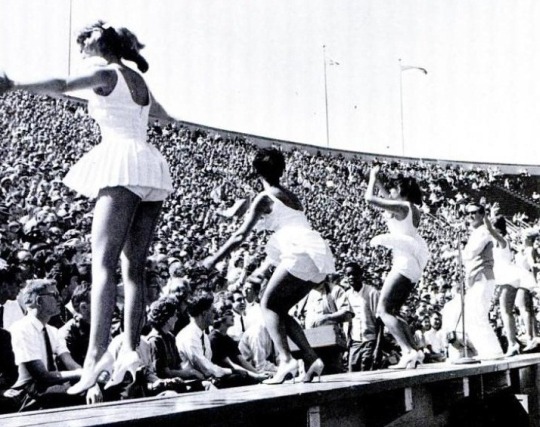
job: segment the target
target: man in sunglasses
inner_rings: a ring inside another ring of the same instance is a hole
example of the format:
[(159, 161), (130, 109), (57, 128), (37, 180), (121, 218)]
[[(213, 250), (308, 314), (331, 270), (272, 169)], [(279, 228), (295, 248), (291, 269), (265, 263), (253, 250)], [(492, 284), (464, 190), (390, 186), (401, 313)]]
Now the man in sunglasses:
[(492, 226), (486, 214), (484, 206), (477, 204), (469, 204), (466, 208), (466, 223), (469, 227), (471, 232), (462, 254), (466, 273), (465, 282), (466, 287), (465, 304), (465, 319), (466, 333), (476, 350), (480, 359), (495, 359), (504, 356), (498, 339), (489, 322), (489, 312), (491, 300), (495, 289), (495, 282), (493, 270), (494, 263), (493, 252), (493, 239), (490, 230)]
[[(58, 329), (48, 324), (51, 318), (60, 312), (61, 297), (54, 281), (47, 279), (35, 279), (27, 281), (23, 296), (27, 311), (25, 317), (17, 321), (12, 325), (11, 329), (15, 361), (18, 366), (18, 379), (12, 389), (8, 391), (8, 395), (20, 403), (20, 410), (32, 410), (65, 406), (85, 403), (80, 396), (70, 396), (65, 392), (69, 386), (69, 381), (79, 379), (81, 371), (81, 366), (73, 360), (64, 340), (59, 333)], [(87, 401), (92, 403), (102, 400), (98, 385), (88, 390)]]

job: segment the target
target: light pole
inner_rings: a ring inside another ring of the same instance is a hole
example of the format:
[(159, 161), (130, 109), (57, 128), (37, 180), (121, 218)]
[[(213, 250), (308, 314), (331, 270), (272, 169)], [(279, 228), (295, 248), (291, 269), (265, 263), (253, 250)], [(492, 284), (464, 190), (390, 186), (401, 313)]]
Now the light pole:
[(330, 145), (329, 130), (329, 116), (328, 99), (327, 76), (327, 70), (326, 51), (326, 47), (327, 46), (323, 45), (323, 53), (324, 75), (324, 85), (325, 103), (325, 107), (326, 129), (326, 137), (327, 147), (328, 149)]
[(401, 129), (402, 156), (405, 156), (405, 146), (404, 123), (404, 118), (403, 97), (403, 72), (410, 70), (417, 70), (423, 72), (426, 76), (428, 73), (425, 68), (413, 66), (403, 65), (401, 59), (398, 59), (400, 68), (400, 107)]

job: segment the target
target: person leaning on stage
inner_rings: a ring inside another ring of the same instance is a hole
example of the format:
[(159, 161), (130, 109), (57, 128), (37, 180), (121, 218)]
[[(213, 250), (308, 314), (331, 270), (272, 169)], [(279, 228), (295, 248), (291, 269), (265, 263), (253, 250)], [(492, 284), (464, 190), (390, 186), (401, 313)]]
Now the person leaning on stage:
[[(341, 336), (344, 343), (345, 341), (345, 334), (343, 330), (343, 323), (351, 320), (353, 316), (346, 299), (345, 292), (342, 287), (337, 284), (330, 284), (328, 278), (313, 288), (303, 300), (297, 305), (301, 307), (300, 315), (306, 320), (304, 324), (306, 329), (312, 329), (327, 325), (333, 325), (336, 336)], [(345, 346), (334, 345), (333, 346), (318, 348), (316, 352), (325, 365), (326, 373), (331, 374), (344, 372), (343, 357)]]
[(71, 304), (75, 313), (73, 318), (71, 319), (63, 326), (59, 330), (61, 335), (65, 341), (69, 351), (75, 361), (83, 366), (85, 356), (88, 348), (90, 335), (90, 287), (85, 283), (76, 286), (71, 297)]
[(350, 331), (348, 369), (350, 372), (359, 371), (365, 371), (374, 369), (374, 353), (377, 339), (378, 327), (382, 327), (382, 324), (378, 326), (378, 321), (376, 315), (377, 306), (379, 301), (379, 291), (374, 287), (365, 281), (362, 268), (357, 262), (350, 262), (345, 265), (344, 274), (350, 287), (346, 292), (346, 297), (350, 310), (354, 315), (350, 323)]
[[(84, 398), (77, 396), (71, 396), (66, 393), (70, 381), (79, 379), (81, 372), (81, 366), (74, 361), (57, 329), (47, 324), (49, 320), (60, 311), (60, 295), (54, 281), (47, 279), (35, 279), (27, 281), (23, 296), (28, 310), (26, 316), (13, 324), (11, 329), (15, 359), (18, 366), (18, 379), (14, 386), (6, 394), (20, 403), (20, 410), (58, 407), (84, 403)], [(86, 393), (87, 403), (101, 402), (102, 397), (99, 387), (93, 386)]]
[(213, 297), (211, 293), (198, 289), (187, 299), (188, 311), (190, 319), (190, 323), (179, 332), (176, 338), (176, 344), (180, 354), (183, 369), (192, 369), (200, 372), (204, 378), (218, 378), (232, 374), (232, 370), (228, 368), (223, 368), (211, 362), (212, 354), (210, 341), (208, 335), (205, 331), (211, 326), (214, 320), (214, 316)]
[(146, 338), (152, 352), (153, 368), (158, 377), (165, 379), (200, 380), (204, 378), (200, 372), (191, 368), (182, 369), (182, 361), (172, 331), (177, 319), (177, 300), (172, 296), (169, 295), (161, 297), (156, 301), (151, 304), (150, 309), (147, 316), (148, 322), (152, 329)]
[(231, 337), (226, 333), (233, 323), (233, 307), (226, 302), (216, 307), (216, 314), (213, 325), (213, 329), (209, 335), (212, 351), (212, 361), (216, 364), (223, 367), (232, 369), (235, 373), (239, 374), (239, 381), (245, 382), (245, 385), (256, 384), (268, 378), (268, 375), (258, 372), (254, 365), (250, 364), (242, 355), (239, 349), (239, 344)]

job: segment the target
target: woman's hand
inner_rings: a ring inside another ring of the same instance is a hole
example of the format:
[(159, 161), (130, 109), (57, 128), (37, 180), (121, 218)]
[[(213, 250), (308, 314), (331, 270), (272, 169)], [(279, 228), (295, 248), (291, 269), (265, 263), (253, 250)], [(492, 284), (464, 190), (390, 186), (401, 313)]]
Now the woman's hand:
[(0, 71), (0, 94), (3, 94), (7, 92), (13, 88), (13, 82), (8, 78), (6, 74), (2, 71), (1, 73)]
[(376, 178), (378, 174), (380, 171), (380, 165), (376, 165), (372, 167), (370, 173), (370, 177)]

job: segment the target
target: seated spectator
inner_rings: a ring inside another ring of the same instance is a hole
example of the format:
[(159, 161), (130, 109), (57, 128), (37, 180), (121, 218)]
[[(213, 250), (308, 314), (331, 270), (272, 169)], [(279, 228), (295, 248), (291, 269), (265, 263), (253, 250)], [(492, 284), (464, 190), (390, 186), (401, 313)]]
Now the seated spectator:
[(150, 333), (146, 337), (147, 342), (149, 343), (153, 358), (153, 368), (158, 377), (163, 378), (180, 378), (184, 380), (195, 379), (203, 380), (203, 376), (199, 371), (192, 369), (182, 369), (180, 355), (176, 346), (175, 337), (172, 332), (172, 329), (176, 323), (177, 317), (177, 302), (175, 298), (171, 296), (163, 296), (151, 305), (148, 315), (148, 322), (152, 329)]
[(247, 361), (260, 373), (274, 373), (278, 370), (275, 361), (275, 353), (272, 340), (263, 322), (262, 313), (260, 313), (256, 322), (255, 320), (242, 336), (238, 346), (242, 356)]
[(190, 323), (180, 331), (176, 338), (176, 342), (182, 361), (182, 369), (194, 369), (198, 371), (203, 375), (205, 379), (211, 379), (215, 386), (219, 388), (225, 388), (243, 385), (243, 377), (237, 374), (233, 374), (233, 370), (229, 368), (224, 368), (212, 362), (213, 355), (210, 341), (208, 335), (205, 331), (213, 324), (214, 318), (213, 296), (208, 292), (202, 289), (197, 289), (187, 301)]
[(435, 362), (443, 362), (446, 358), (446, 337), (442, 329), (442, 315), (438, 312), (433, 312), (430, 317), (430, 322), (431, 328), (423, 333), (426, 345), (425, 349), (427, 350), (426, 355), (424, 362), (426, 363)]
[[(21, 403), (20, 410), (47, 408), (64, 406), (83, 403), (81, 396), (69, 396), (66, 392), (70, 380), (77, 380), (80, 376), (81, 366), (74, 361), (57, 329), (48, 325), (48, 321), (59, 312), (60, 295), (54, 282), (44, 279), (36, 279), (28, 281), (24, 291), (24, 300), (28, 310), (26, 316), (13, 324), (11, 329), (15, 356), (15, 360), (18, 366), (18, 378), (12, 389), (8, 391), (8, 395)], [(99, 387), (95, 386), (87, 390), (87, 401), (93, 403), (102, 399)], [(64, 370), (57, 370), (60, 366)]]
[(176, 338), (176, 343), (182, 362), (182, 368), (199, 371), (205, 378), (217, 378), (232, 374), (231, 368), (223, 368), (212, 363), (212, 351), (208, 334), (204, 331), (212, 325), (214, 319), (213, 296), (209, 293), (204, 291), (196, 290), (192, 296), (187, 299), (187, 309), (190, 319), (190, 323), (181, 330)]
[(227, 330), (233, 325), (233, 311), (230, 305), (222, 304), (216, 310), (216, 315), (213, 325), (213, 329), (209, 336), (212, 350), (212, 362), (220, 366), (232, 369), (235, 373), (244, 378), (245, 385), (256, 384), (269, 377), (261, 373), (243, 357), (238, 347), (238, 343), (227, 334)]
[(60, 334), (65, 341), (69, 351), (75, 361), (82, 366), (87, 352), (89, 342), (90, 322), (90, 287), (86, 284), (81, 284), (76, 287), (71, 297), (71, 306), (74, 311), (74, 317), (59, 329)]
[(426, 315), (421, 318), (419, 328), (416, 329), (414, 333), (414, 340), (417, 346), (418, 350), (423, 352), (425, 354), (430, 352), (426, 347), (425, 333), (431, 329), (431, 325), (430, 316)]

